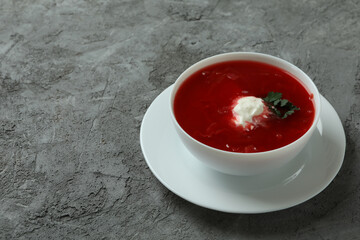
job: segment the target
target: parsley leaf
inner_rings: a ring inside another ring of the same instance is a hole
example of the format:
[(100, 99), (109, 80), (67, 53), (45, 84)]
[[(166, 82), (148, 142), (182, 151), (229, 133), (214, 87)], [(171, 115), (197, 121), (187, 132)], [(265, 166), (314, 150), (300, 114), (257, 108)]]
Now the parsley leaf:
[(267, 96), (267, 98), (266, 96), (263, 100), (267, 102), (273, 102), (279, 99), (281, 99), (282, 95), (282, 93), (274, 92), (269, 92)]
[(276, 92), (269, 92), (267, 96), (263, 99), (269, 108), (274, 114), (283, 119), (284, 119), (291, 115), (296, 111), (294, 110), (299, 110), (301, 109), (292, 104), (289, 100), (285, 99), (281, 99), (282, 97), (282, 93)]

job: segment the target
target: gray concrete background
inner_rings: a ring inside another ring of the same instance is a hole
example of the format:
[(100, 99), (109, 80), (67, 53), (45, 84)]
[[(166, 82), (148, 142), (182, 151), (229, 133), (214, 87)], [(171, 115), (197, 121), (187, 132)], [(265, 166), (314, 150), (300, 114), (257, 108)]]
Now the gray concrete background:
[[(108, 0), (100, 1), (44, 0), (20, 1), (0, 0), (0, 239), (360, 239), (360, 233), (360, 2), (356, 0), (244, 1), (122, 1)], [(346, 157), (341, 171), (329, 187), (311, 200), (290, 209), (272, 213), (255, 215), (227, 214), (198, 207), (178, 197), (168, 190), (152, 175), (145, 162), (139, 144), (139, 131), (143, 115), (154, 98), (175, 81), (176, 77), (189, 66), (202, 58), (229, 51), (256, 51), (278, 56), (295, 64), (313, 78), (322, 93), (336, 109), (343, 123), (347, 138)]]

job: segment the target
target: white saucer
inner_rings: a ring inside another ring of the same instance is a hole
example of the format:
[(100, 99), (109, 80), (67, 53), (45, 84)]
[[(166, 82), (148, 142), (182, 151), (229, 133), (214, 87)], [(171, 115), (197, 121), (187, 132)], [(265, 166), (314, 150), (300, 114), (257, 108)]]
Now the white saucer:
[(310, 141), (301, 153), (288, 164), (277, 170), (256, 176), (236, 176), (223, 174), (207, 167), (198, 160), (184, 147), (175, 130), (170, 117), (169, 98), (172, 85), (157, 97), (146, 112), (141, 126), (140, 137), (141, 147), (147, 163), (152, 172), (163, 185), (179, 196), (197, 205), (219, 211), (235, 213), (261, 213), (279, 210), (291, 207), (301, 203), (313, 197), (322, 191), (334, 179), (342, 164), (345, 152), (345, 134), (340, 120), (334, 109), (325, 98), (321, 97), (322, 108), (320, 117), (321, 119)]

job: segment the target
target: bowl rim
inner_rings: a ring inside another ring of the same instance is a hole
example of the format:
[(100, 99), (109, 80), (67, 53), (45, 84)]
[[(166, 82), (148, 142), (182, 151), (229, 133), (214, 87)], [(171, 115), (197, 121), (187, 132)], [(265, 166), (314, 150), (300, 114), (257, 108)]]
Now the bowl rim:
[[(225, 154), (235, 156), (257, 156), (266, 155), (282, 151), (295, 145), (308, 135), (313, 133), (314, 129), (316, 128), (320, 117), (321, 105), (320, 93), (319, 93), (318, 89), (312, 79), (298, 67), (291, 63), (278, 57), (267, 54), (255, 52), (229, 52), (215, 55), (205, 58), (193, 64), (180, 74), (180, 75), (176, 80), (171, 91), (169, 100), (170, 106), (171, 117), (173, 121), (183, 134), (193, 141), (205, 148), (220, 154)], [(305, 78), (307, 78), (309, 83), (316, 92), (310, 92), (308, 85), (301, 80), (298, 76), (294, 76), (306, 89), (309, 92), (313, 94), (315, 114), (313, 122), (309, 129), (300, 137), (294, 141), (282, 147), (266, 151), (249, 153), (237, 152), (233, 152), (220, 149), (207, 145), (197, 140), (190, 135), (181, 127), (176, 118), (174, 112), (174, 104), (175, 95), (181, 84), (190, 76), (196, 72), (204, 68), (221, 62), (234, 61), (240, 61), (242, 60), (260, 62), (268, 64), (276, 67), (288, 72), (293, 75), (289, 70), (292, 69), (296, 71)], [(249, 57), (261, 57), (263, 59), (256, 60), (243, 58), (235, 59), (221, 59), (224, 57), (238, 57), (236, 56)], [(288, 69), (286, 69), (262, 60), (266, 59), (286, 65)], [(188, 75), (187, 78), (183, 76)], [(203, 67), (202, 65), (206, 63)]]

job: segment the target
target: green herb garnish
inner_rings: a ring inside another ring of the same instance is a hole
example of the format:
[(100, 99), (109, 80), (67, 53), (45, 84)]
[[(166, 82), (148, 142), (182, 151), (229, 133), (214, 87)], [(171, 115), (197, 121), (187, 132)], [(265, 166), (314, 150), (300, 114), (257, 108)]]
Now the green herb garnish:
[(291, 115), (296, 111), (294, 110), (300, 110), (300, 108), (299, 108), (294, 105), (289, 101), (286, 99), (281, 99), (282, 97), (282, 93), (276, 92), (269, 92), (267, 96), (263, 99), (266, 103), (271, 111), (281, 118), (284, 119)]

